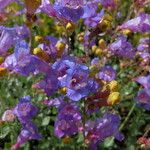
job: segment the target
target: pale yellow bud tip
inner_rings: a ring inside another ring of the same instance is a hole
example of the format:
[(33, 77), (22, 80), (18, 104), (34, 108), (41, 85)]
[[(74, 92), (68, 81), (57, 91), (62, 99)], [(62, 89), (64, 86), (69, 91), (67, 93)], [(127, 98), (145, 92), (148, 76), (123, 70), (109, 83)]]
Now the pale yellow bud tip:
[(120, 93), (118, 92), (115, 92), (111, 93), (108, 97), (107, 102), (109, 105), (113, 105), (119, 102), (120, 102)]

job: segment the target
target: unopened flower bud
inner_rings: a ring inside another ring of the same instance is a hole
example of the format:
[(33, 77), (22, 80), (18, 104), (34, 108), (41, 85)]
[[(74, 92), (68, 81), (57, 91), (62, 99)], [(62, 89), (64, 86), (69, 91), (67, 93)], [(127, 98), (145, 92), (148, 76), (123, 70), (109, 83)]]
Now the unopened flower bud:
[(105, 19), (103, 19), (99, 24), (99, 26), (100, 30), (104, 32), (105, 31), (111, 27), (111, 22)]
[(119, 102), (120, 100), (120, 93), (118, 92), (115, 92), (111, 93), (108, 97), (107, 102), (109, 105), (113, 105)]
[(97, 48), (97, 46), (95, 45), (93, 45), (91, 50), (92, 50), (93, 55), (94, 54)]
[(68, 88), (64, 87), (60, 89), (59, 88), (59, 92), (62, 94), (66, 94), (67, 93), (67, 89)]
[(95, 52), (95, 55), (99, 57), (102, 56), (103, 51), (101, 50), (103, 49), (97, 48)]
[(5, 60), (4, 57), (0, 57), (0, 63), (1, 65), (4, 61)]
[(50, 58), (48, 54), (40, 48), (38, 47), (36, 48), (34, 48), (33, 53), (35, 55), (36, 55), (43, 60), (48, 61), (50, 60)]
[(119, 88), (118, 82), (115, 80), (111, 81), (108, 85), (108, 86), (111, 92), (117, 92)]
[(98, 44), (101, 49), (105, 49), (106, 47), (106, 43), (104, 39), (100, 39), (98, 42)]
[(130, 35), (132, 33), (131, 30), (127, 29), (123, 29), (122, 32), (122, 34), (126, 35)]
[(73, 32), (75, 29), (75, 24), (74, 24), (70, 22), (68, 22), (66, 26), (66, 30), (70, 32)]
[(7, 70), (8, 72), (7, 68), (0, 67), (0, 77), (1, 77), (7, 74)]
[(42, 43), (44, 39), (43, 38), (42, 36), (35, 36), (35, 41), (41, 43)]
[(62, 141), (64, 144), (70, 144), (72, 142), (72, 138), (68, 136), (67, 136), (63, 138)]

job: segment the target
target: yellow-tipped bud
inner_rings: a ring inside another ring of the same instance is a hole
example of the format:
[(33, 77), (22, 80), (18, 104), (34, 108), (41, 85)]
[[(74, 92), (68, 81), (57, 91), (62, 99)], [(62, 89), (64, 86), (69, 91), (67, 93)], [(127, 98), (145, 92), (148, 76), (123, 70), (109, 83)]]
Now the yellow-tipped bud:
[(5, 74), (6, 76), (7, 70), (8, 72), (7, 68), (0, 67), (0, 77), (4, 76)]
[(5, 60), (4, 57), (0, 57), (0, 63), (1, 65), (4, 61)]
[(99, 24), (99, 28), (104, 32), (105, 31), (111, 27), (111, 22), (105, 19), (103, 19)]
[(109, 14), (105, 14), (104, 19), (110, 21), (110, 23), (113, 19), (113, 17)]
[(36, 55), (43, 60), (48, 61), (50, 60), (50, 58), (48, 54), (40, 48), (38, 47), (36, 48), (34, 48), (33, 53), (35, 55)]
[(43, 38), (42, 36), (35, 36), (35, 41), (41, 43), (42, 43), (44, 39)]
[(117, 92), (119, 88), (118, 82), (115, 80), (111, 81), (108, 85), (108, 86), (111, 92)]
[(62, 141), (64, 144), (70, 144), (72, 142), (72, 138), (68, 136), (67, 136), (63, 138)]
[(60, 89), (59, 88), (59, 92), (62, 94), (66, 94), (67, 93), (67, 89), (68, 88), (64, 87)]
[(94, 44), (91, 49), (93, 54), (94, 52), (95, 54), (95, 52), (97, 48), (96, 44), (95, 46)]
[(95, 76), (95, 75), (98, 71), (98, 69), (96, 65), (93, 65), (89, 67), (90, 73), (91, 78), (92, 77)]
[(97, 48), (95, 52), (95, 55), (99, 57), (102, 56), (103, 50), (99, 48)]
[(100, 39), (98, 42), (98, 44), (101, 49), (105, 49), (106, 47), (106, 43), (104, 39)]
[(122, 32), (122, 34), (126, 35), (130, 35), (132, 33), (131, 30), (127, 29), (123, 29)]
[(66, 44), (62, 42), (57, 42), (56, 46), (57, 50), (62, 52), (62, 50), (63, 52), (66, 46)]
[(120, 102), (120, 93), (118, 92), (112, 92), (108, 97), (107, 102), (109, 105), (113, 105), (119, 102)]
[(75, 29), (75, 24), (74, 24), (70, 22), (68, 22), (66, 26), (66, 30), (70, 32), (73, 32)]
[(83, 36), (81, 36), (78, 38), (79, 42), (83, 42), (84, 40)]

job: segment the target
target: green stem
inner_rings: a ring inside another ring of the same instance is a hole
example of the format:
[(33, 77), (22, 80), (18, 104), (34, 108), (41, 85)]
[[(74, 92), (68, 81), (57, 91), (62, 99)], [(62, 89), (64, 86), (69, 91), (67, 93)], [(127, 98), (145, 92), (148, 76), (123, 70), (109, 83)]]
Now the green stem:
[(131, 115), (134, 110), (134, 109), (136, 105), (135, 103), (134, 103), (129, 112), (127, 116), (121, 125), (119, 129), (120, 130), (122, 130), (124, 126), (125, 126)]

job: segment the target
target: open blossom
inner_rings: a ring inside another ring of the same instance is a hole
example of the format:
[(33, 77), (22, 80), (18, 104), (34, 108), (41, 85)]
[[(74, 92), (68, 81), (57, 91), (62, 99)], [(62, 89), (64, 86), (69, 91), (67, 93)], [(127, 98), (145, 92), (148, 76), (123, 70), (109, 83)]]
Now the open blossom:
[(130, 59), (134, 57), (135, 55), (135, 51), (133, 47), (130, 42), (127, 41), (127, 37), (123, 36), (119, 36), (121, 37), (117, 37), (119, 38), (114, 42), (109, 45), (109, 49), (113, 54), (127, 58), (131, 58)]
[(142, 107), (147, 110), (150, 111), (150, 89), (143, 89), (139, 91), (137, 96), (136, 96), (135, 100), (138, 106)]
[(118, 140), (120, 141), (123, 140), (124, 137), (123, 136), (120, 132), (119, 129), (120, 119), (118, 115), (109, 113), (106, 113), (103, 117), (94, 121), (87, 121), (85, 125), (85, 131), (86, 141), (89, 145), (91, 150), (92, 149), (96, 149), (97, 145), (108, 137), (113, 136)]
[(2, 26), (0, 26), (0, 34), (1, 32), (0, 39), (0, 54), (5, 54), (8, 50), (12, 46), (16, 45), (16, 43), (28, 37), (29, 33), (29, 31), (27, 27), (25, 26), (18, 26), (11, 28), (6, 27)]
[(143, 13), (138, 16), (122, 24), (119, 28), (122, 29), (128, 29), (134, 32), (150, 32), (150, 14), (145, 14)]
[(71, 103), (62, 103), (59, 109), (59, 111), (55, 124), (55, 135), (60, 138), (64, 136), (70, 136), (75, 134), (80, 130), (81, 126), (81, 115), (78, 108), (75, 104)]
[(29, 140), (37, 140), (41, 139), (42, 136), (41, 135), (38, 131), (37, 126), (32, 123), (33, 122), (29, 122), (26, 124), (24, 124), (19, 135), (18, 135), (16, 143), (12, 146), (11, 150), (15, 150), (19, 149), (22, 144), (24, 144)]
[(25, 97), (20, 98), (20, 100), (16, 107), (15, 107), (13, 111), (14, 113), (18, 118), (21, 123), (26, 123), (31, 120), (34, 116), (36, 116), (38, 112), (38, 108), (31, 103), (31, 98), (29, 96), (25, 96)]
[(116, 75), (116, 71), (110, 66), (104, 66), (100, 71), (98, 75), (98, 78), (103, 80), (106, 81), (111, 81), (115, 79)]
[(3, 113), (2, 117), (2, 121), (9, 122), (10, 122), (14, 121), (15, 117), (15, 114), (14, 116), (13, 110), (7, 110)]
[(138, 83), (139, 83), (146, 89), (150, 89), (150, 75), (146, 76), (142, 76), (135, 79)]

